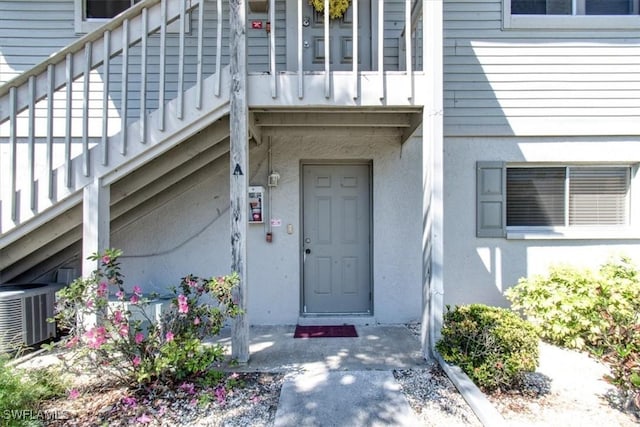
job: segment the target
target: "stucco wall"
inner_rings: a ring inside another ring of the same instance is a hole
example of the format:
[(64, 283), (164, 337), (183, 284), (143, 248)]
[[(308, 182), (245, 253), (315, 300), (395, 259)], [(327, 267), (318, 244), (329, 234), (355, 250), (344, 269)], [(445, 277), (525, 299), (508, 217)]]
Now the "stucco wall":
[[(300, 310), (300, 227), (300, 160), (359, 159), (373, 160), (373, 252), (374, 320), (381, 323), (397, 323), (420, 319), (421, 308), (421, 165), (420, 139), (413, 138), (401, 146), (393, 133), (382, 130), (361, 130), (350, 133), (328, 129), (319, 132), (306, 129), (293, 132), (281, 131), (272, 134), (272, 168), (282, 176), (278, 186), (271, 193), (272, 217), (281, 220), (282, 226), (273, 228), (273, 243), (265, 242), (266, 224), (250, 224), (248, 232), (248, 314), (251, 324), (292, 324), (297, 322)], [(141, 220), (113, 233), (111, 244), (124, 250), (123, 269), (129, 285), (140, 284), (145, 290), (163, 292), (165, 286), (177, 283), (180, 277), (190, 272), (203, 276), (223, 274), (229, 271), (230, 257), (228, 201), (229, 170), (228, 155), (211, 165), (211, 177), (205, 181), (195, 182), (191, 189)], [(250, 146), (250, 185), (267, 185), (269, 143)], [(292, 224), (293, 234), (287, 234), (287, 224)]]
[[(530, 239), (476, 238), (475, 222), (476, 218), (476, 161), (493, 160), (512, 162), (556, 162), (563, 164), (578, 162), (598, 164), (604, 162), (634, 163), (640, 161), (640, 141), (632, 138), (581, 138), (448, 138), (445, 143), (444, 162), (445, 171), (444, 182), (444, 264), (445, 303), (451, 305), (478, 302), (497, 305), (507, 305), (502, 292), (515, 284), (520, 277), (547, 272), (550, 265), (560, 263), (596, 268), (611, 256), (617, 254), (626, 254), (640, 264), (640, 240), (629, 234), (623, 239), (600, 238), (594, 239)], [(637, 190), (640, 186), (636, 185), (632, 191), (631, 225), (638, 226)], [(632, 185), (638, 184), (637, 176)]]

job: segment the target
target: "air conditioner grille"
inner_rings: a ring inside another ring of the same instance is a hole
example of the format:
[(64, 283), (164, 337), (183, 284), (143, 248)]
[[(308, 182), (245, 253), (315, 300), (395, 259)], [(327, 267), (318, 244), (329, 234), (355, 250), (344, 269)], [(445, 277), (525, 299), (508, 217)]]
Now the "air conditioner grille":
[(0, 301), (0, 353), (9, 352), (13, 350), (23, 342), (23, 331), (22, 327), (23, 323), (23, 311), (22, 298), (19, 298), (11, 300), (4, 300)]
[(47, 316), (47, 294), (40, 294), (25, 298), (25, 310), (26, 332), (26, 344), (31, 345), (45, 340), (49, 338), (48, 333), (49, 324), (46, 320)]
[(54, 315), (55, 287), (50, 285), (24, 285), (26, 286), (16, 285), (11, 287), (6, 287), (6, 292), (0, 292), (0, 353), (11, 353), (20, 349), (22, 345), (32, 346), (55, 336), (56, 332), (54, 324), (46, 321)]

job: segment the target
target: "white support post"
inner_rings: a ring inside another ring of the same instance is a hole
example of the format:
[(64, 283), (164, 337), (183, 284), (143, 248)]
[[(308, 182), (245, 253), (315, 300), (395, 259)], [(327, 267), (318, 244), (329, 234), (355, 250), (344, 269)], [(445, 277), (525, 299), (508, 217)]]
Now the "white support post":
[(377, 39), (378, 46), (377, 51), (378, 55), (377, 62), (377, 67), (379, 82), (379, 97), (381, 100), (385, 99), (384, 65), (384, 0), (378, 0), (378, 41)]
[(439, 337), (443, 314), (443, 214), (443, 158), (443, 23), (443, 0), (423, 0), (424, 56), (424, 69), (429, 79), (427, 88), (430, 94), (427, 98), (423, 114), (422, 150), (423, 206), (423, 296), (422, 349), (425, 356), (435, 351), (435, 343)]
[[(82, 243), (82, 277), (89, 277), (93, 271), (97, 269), (99, 261), (91, 261), (86, 258), (95, 252), (100, 253), (109, 247), (110, 227), (110, 186), (103, 186), (102, 179), (96, 178), (83, 189), (83, 220)], [(97, 320), (96, 316), (83, 318), (83, 324), (86, 329), (96, 324)]]
[(304, 85), (303, 62), (303, 0), (298, 0), (297, 13), (298, 18), (297, 19), (297, 58), (298, 66), (297, 64), (298, 82), (298, 98), (303, 100), (304, 94)]
[(324, 52), (325, 58), (324, 62), (325, 68), (324, 82), (324, 86), (325, 98), (329, 99), (331, 97), (330, 72), (330, 42), (331, 44), (330, 35), (330, 22), (329, 12), (330, 4), (329, 0), (324, 0)]
[(233, 320), (232, 329), (232, 356), (239, 364), (246, 364), (249, 359), (249, 326), (246, 312), (247, 302), (247, 247), (248, 185), (248, 121), (246, 37), (246, 4), (244, 0), (229, 0), (230, 10), (230, 73), (231, 77), (230, 102), (230, 174), (231, 245), (232, 271), (238, 273), (240, 280), (238, 287), (234, 290), (234, 298), (243, 312)]

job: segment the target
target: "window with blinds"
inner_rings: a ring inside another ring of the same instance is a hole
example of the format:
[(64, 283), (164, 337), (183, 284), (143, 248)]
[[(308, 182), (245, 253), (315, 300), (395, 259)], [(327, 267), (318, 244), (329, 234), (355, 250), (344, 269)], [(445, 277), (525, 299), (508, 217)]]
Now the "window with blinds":
[(507, 168), (507, 226), (559, 226), (564, 225), (565, 175), (565, 168)]
[(507, 167), (506, 179), (506, 226), (548, 226), (621, 225), (628, 225), (630, 174), (630, 167), (586, 167), (573, 166), (569, 167)]
[(132, 6), (140, 0), (85, 0), (85, 17), (88, 19), (101, 19), (112, 18)]
[(629, 168), (612, 167), (606, 168), (590, 168), (572, 167), (569, 174), (569, 225), (623, 225), (627, 224), (628, 201), (630, 174)]
[(511, 13), (518, 15), (601, 15), (607, 16), (616, 15), (638, 15), (638, 0), (511, 0)]

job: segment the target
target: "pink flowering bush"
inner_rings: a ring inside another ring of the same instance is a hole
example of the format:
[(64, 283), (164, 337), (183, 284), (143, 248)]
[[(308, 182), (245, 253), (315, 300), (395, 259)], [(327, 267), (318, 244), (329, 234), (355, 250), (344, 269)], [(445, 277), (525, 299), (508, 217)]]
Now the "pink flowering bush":
[[(190, 275), (182, 279), (180, 285), (171, 289), (174, 295), (168, 310), (164, 310), (159, 320), (150, 318), (144, 309), (156, 295), (145, 298), (140, 286), (133, 286), (130, 294), (126, 293), (118, 259), (122, 254), (121, 250), (109, 249), (102, 254), (94, 254), (89, 258), (99, 262), (100, 266), (90, 277), (78, 279), (58, 293), (56, 321), (65, 326), (70, 334), (58, 345), (68, 349), (78, 349), (78, 354), (98, 369), (107, 369), (112, 374), (125, 381), (134, 380), (139, 383), (147, 383), (158, 379), (179, 380), (200, 374), (208, 369), (212, 363), (221, 359), (223, 354), (222, 345), (204, 345), (203, 340), (206, 336), (217, 335), (227, 319), (237, 316), (241, 312), (232, 298), (232, 291), (238, 281), (237, 274), (208, 279), (203, 279)], [(133, 318), (132, 311), (141, 316), (143, 320)], [(91, 325), (86, 319), (97, 319)]]

